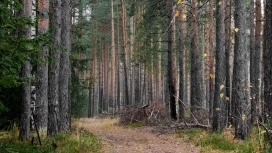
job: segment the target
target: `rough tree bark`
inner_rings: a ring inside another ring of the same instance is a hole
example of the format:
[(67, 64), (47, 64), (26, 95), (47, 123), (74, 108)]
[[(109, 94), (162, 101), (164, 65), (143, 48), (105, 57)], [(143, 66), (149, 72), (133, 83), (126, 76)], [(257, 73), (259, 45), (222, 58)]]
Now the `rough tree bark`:
[(255, 23), (256, 21), (255, 36), (255, 47), (253, 51), (256, 52), (253, 54), (254, 58), (253, 66), (254, 71), (251, 73), (250, 74), (250, 79), (253, 75), (254, 77), (255, 78), (251, 79), (251, 86), (252, 84), (251, 91), (251, 122), (254, 123), (258, 120), (260, 107), (259, 98), (259, 94), (261, 87), (260, 83), (261, 81), (261, 76), (260, 78), (261, 70), (261, 46), (261, 40), (260, 38), (262, 17), (261, 14), (261, 2), (260, 0), (256, 0), (256, 16)]
[(201, 69), (199, 53), (198, 44), (198, 32), (197, 13), (197, 0), (192, 0), (192, 8), (191, 13), (192, 11), (191, 26), (191, 50), (191, 99), (191, 112), (194, 114), (196, 114), (198, 110), (202, 107), (202, 98), (201, 73)]
[[(23, 63), (22, 70), (22, 78), (26, 79), (25, 80), (23, 85), (22, 86), (22, 104), (21, 111), (20, 126), (19, 139), (21, 140), (25, 140), (29, 138), (30, 132), (30, 116), (31, 112), (30, 108), (31, 98), (31, 86), (30, 82), (31, 72), (31, 66), (29, 61), (27, 60)], [(23, 16), (28, 18), (31, 19), (32, 15), (32, 0), (20, 0), (21, 5), (22, 3), (23, 8), (24, 9), (20, 10), (20, 16)], [(22, 32), (22, 35), (26, 38), (30, 39), (31, 37), (31, 29), (30, 25), (26, 25), (26, 30), (25, 28)]]
[(264, 59), (263, 63), (264, 75), (264, 103), (265, 113), (266, 117), (271, 117), (272, 115), (272, 72), (272, 66), (271, 68), (272, 62), (272, 2), (271, 0), (267, 0), (266, 2), (265, 9), (265, 17), (266, 19), (264, 29), (264, 53), (263, 57)]
[[(48, 116), (48, 65), (47, 61), (48, 55), (48, 47), (43, 45), (42, 50), (40, 57), (42, 61), (42, 62), (38, 63), (37, 67), (36, 80), (36, 98), (37, 96), (36, 103), (36, 121), (38, 129), (42, 130), (44, 132), (48, 131), (47, 130)], [(44, 34), (48, 31), (49, 27), (49, 0), (39, 0), (38, 3), (38, 35), (40, 35)]]
[(65, 50), (65, 52), (61, 52), (60, 58), (59, 89), (59, 125), (58, 123), (59, 132), (69, 132), (71, 127), (71, 121), (70, 114), (71, 104), (69, 98), (69, 81), (71, 73), (70, 60), (69, 58), (71, 50), (71, 0), (62, 0), (61, 3), (61, 15), (62, 13), (61, 25), (62, 29), (61, 30), (61, 44), (62, 46)]
[(231, 89), (230, 77), (231, 73), (230, 64), (230, 54), (231, 48), (230, 50), (231, 42), (230, 36), (231, 32), (231, 1), (226, 1), (225, 4), (226, 8), (225, 6), (225, 45), (226, 63), (226, 99), (228, 114), (228, 124), (231, 125), (232, 110), (231, 109)]
[(216, 55), (216, 61), (215, 82), (214, 102), (213, 109), (213, 122), (212, 126), (214, 132), (222, 132), (223, 129), (226, 125), (227, 116), (226, 101), (225, 92), (226, 94), (226, 67), (225, 50), (224, 46), (225, 42), (224, 20), (224, 2), (220, 0), (217, 0), (216, 3)]
[(56, 29), (52, 31), (52, 44), (54, 45), (51, 49), (50, 56), (51, 56), (53, 60), (49, 65), (48, 95), (48, 128), (47, 135), (52, 136), (58, 133), (58, 118), (59, 104), (58, 100), (59, 96), (58, 84), (59, 78), (59, 66), (60, 52), (58, 49), (61, 43), (61, 26), (60, 28), (61, 22), (61, 0), (56, 0), (51, 2), (52, 6), (51, 8), (52, 12), (52, 22), (51, 24), (52, 28), (56, 28)]
[(233, 98), (232, 99), (235, 110), (234, 111), (235, 138), (240, 139), (245, 139), (249, 132), (250, 124), (250, 107), (249, 96), (250, 86), (248, 80), (248, 58), (246, 38), (247, 37), (246, 30), (246, 0), (236, 0), (234, 6), (235, 4), (234, 20), (235, 18), (235, 34), (234, 57), (234, 61), (233, 84), (232, 82), (233, 87), (232, 94)]

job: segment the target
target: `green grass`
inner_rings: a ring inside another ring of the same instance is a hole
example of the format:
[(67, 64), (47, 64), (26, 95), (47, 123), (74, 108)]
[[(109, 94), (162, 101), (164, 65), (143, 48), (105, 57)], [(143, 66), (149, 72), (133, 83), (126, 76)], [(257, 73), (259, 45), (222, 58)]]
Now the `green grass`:
[(199, 137), (203, 135), (204, 130), (203, 129), (195, 128), (190, 128), (192, 129), (178, 130), (176, 134), (177, 134), (177, 137), (182, 138), (183, 138), (185, 142), (188, 142), (195, 143)]
[(239, 141), (229, 142), (226, 138), (221, 135), (215, 133), (201, 139), (197, 142), (197, 145), (203, 147), (207, 147), (213, 150), (231, 151), (233, 151), (241, 153), (248, 153), (257, 152), (258, 150), (258, 148), (256, 148), (255, 144), (250, 141), (251, 140)]
[(202, 152), (209, 152), (213, 151), (218, 152), (228, 152), (243, 153), (268, 152), (266, 153), (271, 152), (268, 147), (265, 151), (263, 147), (265, 143), (265, 139), (263, 133), (262, 135), (258, 133), (258, 128), (253, 127), (250, 136), (247, 140), (235, 140), (233, 137), (233, 131), (225, 131), (221, 134), (215, 133), (211, 133), (202, 129), (195, 128), (183, 130), (180, 130), (176, 133), (178, 138), (182, 138), (185, 142), (189, 142), (201, 147), (202, 147), (201, 153)]
[[(71, 132), (66, 134), (62, 133), (60, 133), (55, 136), (51, 138), (46, 137), (42, 135), (41, 141), (42, 139), (42, 146), (39, 146), (37, 141), (37, 137), (35, 135), (34, 139), (35, 138), (34, 144), (31, 144), (31, 140), (23, 141), (18, 141), (18, 136), (13, 133), (15, 131), (1, 131), (0, 134), (0, 153), (77, 153), (98, 152), (101, 150), (102, 144), (100, 139), (94, 135), (85, 131), (82, 129), (77, 129), (73, 128)], [(57, 146), (56, 150), (53, 146), (52, 143), (55, 143)]]
[(124, 126), (126, 128), (138, 128), (143, 126), (145, 124), (142, 122), (134, 122), (136, 123), (132, 123)]

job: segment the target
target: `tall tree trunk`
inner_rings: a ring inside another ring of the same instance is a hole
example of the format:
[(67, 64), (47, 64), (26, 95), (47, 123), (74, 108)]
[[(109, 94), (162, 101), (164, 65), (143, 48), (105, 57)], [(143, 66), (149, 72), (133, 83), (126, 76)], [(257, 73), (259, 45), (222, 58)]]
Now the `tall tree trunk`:
[(217, 0), (216, 3), (216, 53), (216, 57), (215, 86), (214, 100), (213, 111), (213, 131), (216, 132), (222, 132), (223, 129), (226, 125), (227, 118), (226, 99), (225, 95), (226, 91), (226, 83), (225, 85), (226, 77), (226, 67), (225, 50), (224, 46), (225, 42), (224, 19), (224, 4), (225, 2), (220, 1), (222, 0)]
[(266, 18), (264, 29), (264, 53), (263, 57), (264, 59), (263, 63), (264, 75), (264, 101), (265, 107), (264, 105), (265, 111), (265, 115), (271, 117), (272, 115), (272, 72), (272, 66), (271, 68), (272, 62), (272, 2), (271, 0), (267, 0), (266, 2), (265, 9), (265, 20)]
[(126, 22), (125, 7), (124, 0), (119, 0), (121, 1), (122, 17), (122, 43), (123, 55), (124, 59), (123, 57), (124, 63), (123, 61), (124, 67), (124, 71), (125, 87), (125, 106), (129, 105), (129, 101), (128, 80), (127, 63), (126, 55), (127, 53), (126, 48), (127, 44), (126, 31)]
[(231, 76), (230, 61), (230, 54), (231, 48), (230, 50), (231, 44), (231, 36), (230, 38), (231, 30), (231, 1), (226, 1), (225, 4), (226, 8), (225, 6), (225, 45), (226, 63), (226, 99), (228, 115), (228, 124), (231, 125), (232, 116), (231, 103), (231, 97), (230, 95), (231, 91), (230, 74)]
[(71, 122), (70, 114), (71, 104), (69, 100), (69, 84), (71, 72), (70, 62), (71, 42), (71, 12), (71, 0), (62, 0), (61, 9), (62, 18), (61, 21), (61, 28), (62, 26), (61, 33), (61, 44), (64, 49), (66, 49), (66, 51), (61, 53), (60, 58), (60, 64), (59, 85), (59, 122), (58, 127), (60, 132), (70, 132)]
[(113, 107), (116, 101), (115, 91), (116, 85), (116, 77), (117, 73), (116, 72), (116, 59), (115, 55), (116, 57), (115, 44), (115, 34), (114, 17), (114, 11), (113, 0), (111, 0), (111, 81), (110, 102), (112, 105)]
[[(158, 92), (157, 90), (158, 95), (157, 96), (157, 100), (162, 101), (163, 99), (163, 89), (162, 74), (162, 66), (161, 61), (162, 59), (160, 51), (158, 54), (158, 60), (157, 69), (158, 73), (157, 78), (158, 83), (157, 81), (158, 85), (157, 88)], [(161, 50), (161, 41), (160, 43), (161, 39), (161, 35), (159, 35), (159, 46), (158, 50)], [(158, 32), (161, 33), (161, 30)]]
[[(25, 140), (29, 138), (30, 132), (30, 119), (31, 109), (30, 111), (31, 104), (30, 106), (31, 100), (31, 86), (30, 82), (31, 72), (31, 66), (29, 61), (27, 60), (25, 61), (24, 62), (22, 68), (22, 78), (24, 78), (25, 82), (22, 86), (22, 102), (21, 113), (20, 124), (19, 139), (21, 140)], [(21, 5), (22, 3), (23, 8), (20, 12), (20, 16), (26, 17), (31, 19), (32, 15), (32, 0), (20, 0)], [(30, 25), (26, 25), (26, 28), (22, 33), (24, 37), (30, 39), (31, 37), (31, 29)]]
[(199, 53), (198, 44), (198, 33), (197, 14), (197, 2), (196, 0), (192, 0), (192, 8), (191, 31), (192, 29), (191, 34), (192, 38), (191, 39), (191, 99), (191, 112), (195, 115), (202, 106), (202, 98), (201, 73), (201, 69)]
[(250, 78), (253, 74), (255, 80), (251, 80), (252, 86), (253, 86), (251, 89), (251, 122), (255, 124), (259, 117), (260, 104), (259, 101), (260, 98), (259, 95), (261, 87), (261, 75), (260, 77), (261, 71), (261, 40), (260, 38), (262, 17), (261, 14), (261, 2), (260, 0), (256, 0), (256, 21), (255, 40), (254, 57), (254, 62), (252, 66), (254, 66), (254, 74), (252, 73), (250, 74)]
[[(47, 61), (48, 55), (48, 48), (47, 46), (43, 46), (40, 58), (41, 58), (42, 62), (38, 63), (37, 67), (36, 82), (36, 98), (37, 96), (36, 103), (36, 121), (38, 128), (44, 132), (48, 131), (47, 130), (48, 116), (48, 65)], [(49, 1), (47, 0), (39, 0), (38, 3), (38, 35), (40, 35), (44, 34), (48, 31), (49, 27)]]
[(249, 96), (250, 86), (248, 80), (248, 58), (246, 38), (247, 37), (246, 30), (246, 0), (235, 0), (235, 10), (234, 14), (235, 24), (235, 35), (234, 58), (234, 64), (233, 81), (232, 86), (233, 84), (232, 96), (233, 96), (232, 100), (235, 108), (234, 114), (235, 122), (234, 120), (235, 130), (235, 138), (240, 139), (245, 139), (249, 132), (250, 121), (249, 116), (250, 118), (250, 109)]
[(50, 55), (52, 57), (53, 61), (49, 64), (49, 68), (48, 95), (48, 128), (47, 135), (52, 136), (58, 133), (58, 121), (59, 105), (58, 101), (59, 95), (58, 85), (59, 77), (59, 68), (60, 52), (57, 48), (60, 46), (61, 42), (61, 0), (54, 0), (56, 1), (52, 1), (52, 21), (52, 25), (51, 23), (52, 28), (56, 28), (52, 33), (52, 44), (54, 45), (51, 50)]
[(184, 62), (184, 40), (182, 39), (186, 38), (184, 36), (184, 32), (182, 32), (186, 29), (183, 29), (185, 24), (184, 19), (187, 16), (182, 12), (186, 11), (183, 3), (178, 6), (179, 14), (178, 23), (178, 37), (179, 61), (179, 98), (178, 102), (179, 106), (179, 120), (182, 121), (184, 120), (185, 113), (184, 98)]
[(168, 22), (169, 26), (168, 35), (168, 70), (168, 78), (170, 102), (170, 108), (171, 118), (175, 120), (177, 119), (176, 111), (175, 98), (175, 89), (173, 73), (173, 62), (176, 62), (174, 61), (173, 60), (173, 27), (174, 21), (173, 23), (174, 15), (173, 0), (169, 0), (168, 3), (169, 1), (169, 18)]
[(213, 71), (214, 63), (214, 53), (213, 55), (214, 50), (213, 43), (214, 39), (213, 37), (214, 33), (213, 26), (214, 21), (213, 18), (213, 0), (210, 0), (209, 5), (209, 13), (208, 30), (208, 49), (208, 75), (209, 81), (208, 85), (209, 89), (209, 118), (212, 118), (213, 116), (213, 112), (214, 94), (214, 69)]
[(256, 93), (256, 86), (252, 86), (256, 84), (254, 84), (255, 78), (258, 76), (255, 76), (255, 65), (254, 67), (255, 61), (255, 28), (255, 21), (254, 23), (255, 15), (254, 0), (250, 0), (250, 44), (249, 42), (250, 48), (250, 83), (252, 87), (251, 88), (250, 96), (251, 98), (251, 111), (252, 115), (251, 117), (251, 121), (254, 121), (254, 111), (253, 107), (256, 107), (256, 102), (254, 98), (253, 100), (253, 97)]

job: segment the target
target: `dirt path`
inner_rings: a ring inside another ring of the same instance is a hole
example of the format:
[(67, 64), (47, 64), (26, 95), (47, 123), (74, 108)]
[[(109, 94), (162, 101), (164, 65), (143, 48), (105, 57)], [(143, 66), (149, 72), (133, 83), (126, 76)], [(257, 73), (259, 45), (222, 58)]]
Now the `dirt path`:
[(182, 138), (177, 138), (175, 134), (170, 134), (174, 132), (172, 132), (167, 129), (152, 127), (143, 126), (143, 127), (133, 129), (120, 127), (116, 123), (118, 122), (117, 119), (104, 119), (90, 118), (92, 119), (87, 118), (83, 118), (75, 123), (79, 128), (82, 128), (93, 133), (104, 140), (106, 142), (102, 152), (107, 153), (183, 153), (196, 152), (200, 152), (200, 148), (193, 145), (189, 143), (184, 142)]

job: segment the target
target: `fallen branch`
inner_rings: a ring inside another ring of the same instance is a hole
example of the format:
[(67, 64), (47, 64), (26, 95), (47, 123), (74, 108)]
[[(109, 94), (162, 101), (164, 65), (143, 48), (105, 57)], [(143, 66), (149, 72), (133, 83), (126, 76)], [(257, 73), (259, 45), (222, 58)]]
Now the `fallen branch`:
[(185, 123), (187, 122), (183, 123), (175, 123), (170, 125), (171, 128), (183, 128), (187, 127), (196, 128), (206, 128), (207, 129), (212, 127), (210, 125), (206, 125), (198, 123), (193, 124), (189, 123)]

